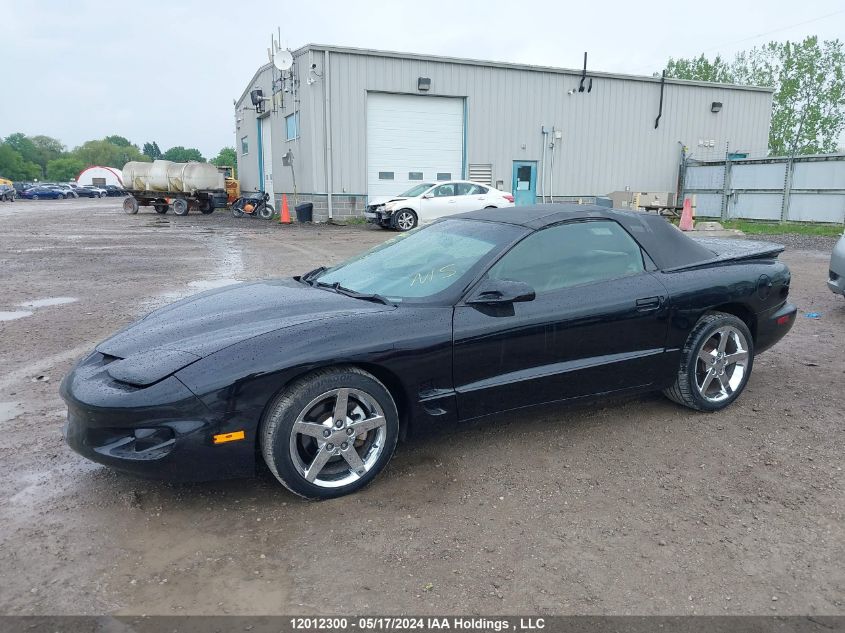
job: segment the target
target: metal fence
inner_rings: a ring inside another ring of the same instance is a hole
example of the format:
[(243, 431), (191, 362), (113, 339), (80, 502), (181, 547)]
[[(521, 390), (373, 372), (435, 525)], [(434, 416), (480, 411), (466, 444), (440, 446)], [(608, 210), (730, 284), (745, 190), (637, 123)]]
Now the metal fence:
[(682, 192), (684, 198), (694, 196), (697, 217), (782, 221), (845, 223), (845, 154), (815, 155), (815, 156), (726, 159), (700, 161), (688, 160), (682, 171)]

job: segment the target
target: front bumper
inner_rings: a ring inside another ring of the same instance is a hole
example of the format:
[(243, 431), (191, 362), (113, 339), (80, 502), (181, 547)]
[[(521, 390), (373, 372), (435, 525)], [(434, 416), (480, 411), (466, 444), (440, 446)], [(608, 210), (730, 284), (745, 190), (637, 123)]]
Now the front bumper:
[(63, 430), (65, 440), (71, 448), (88, 459), (137, 476), (174, 481), (199, 481), (252, 476), (255, 468), (255, 442), (254, 431), (247, 433), (243, 440), (215, 445), (214, 436), (233, 431), (223, 421), (215, 418), (204, 404), (173, 375), (145, 388), (134, 387), (114, 380), (104, 371), (111, 358), (95, 352), (80, 362), (62, 382), (60, 392), (68, 407), (68, 418)]
[(388, 213), (384, 211), (374, 210), (369, 208), (364, 212), (364, 216), (367, 220), (367, 222), (384, 226), (392, 226), (392, 213)]

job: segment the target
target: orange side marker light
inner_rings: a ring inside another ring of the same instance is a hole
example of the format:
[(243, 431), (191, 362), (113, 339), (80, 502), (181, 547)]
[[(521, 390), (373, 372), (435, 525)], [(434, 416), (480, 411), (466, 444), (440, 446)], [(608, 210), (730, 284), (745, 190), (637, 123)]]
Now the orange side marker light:
[(241, 440), (245, 439), (245, 432), (242, 430), (224, 434), (220, 434), (213, 436), (213, 440), (214, 444), (221, 444), (229, 442)]

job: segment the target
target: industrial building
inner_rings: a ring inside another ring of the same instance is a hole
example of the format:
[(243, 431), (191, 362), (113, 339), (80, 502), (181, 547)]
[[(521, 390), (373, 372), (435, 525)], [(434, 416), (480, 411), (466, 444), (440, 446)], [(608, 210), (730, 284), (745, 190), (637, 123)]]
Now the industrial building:
[(483, 182), (514, 193), (520, 204), (558, 200), (568, 197), (605, 195), (614, 191), (676, 191), (683, 152), (716, 155), (729, 145), (731, 152), (757, 151), (767, 146), (772, 104), (771, 89), (596, 72), (588, 68), (577, 70), (309, 44), (259, 68), (234, 104), (239, 176), (244, 191), (268, 190), (277, 205), (283, 192), (291, 202), (313, 201), (316, 221), (362, 213), (369, 197), (398, 194), (420, 182), (465, 178)]

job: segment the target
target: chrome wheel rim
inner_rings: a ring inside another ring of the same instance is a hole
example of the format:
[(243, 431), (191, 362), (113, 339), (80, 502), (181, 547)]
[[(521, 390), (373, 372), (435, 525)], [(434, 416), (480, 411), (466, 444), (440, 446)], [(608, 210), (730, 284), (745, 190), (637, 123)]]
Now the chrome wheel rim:
[(384, 451), (387, 434), (386, 420), (382, 409), (374, 398), (364, 391), (348, 388), (339, 388), (327, 392), (315, 398), (300, 412), (291, 431), (289, 449), (293, 464), (301, 477), (310, 483), (323, 488), (335, 488), (347, 485), (359, 480), (377, 464)]
[(708, 402), (718, 403), (728, 399), (740, 388), (746, 376), (749, 358), (749, 344), (744, 334), (735, 327), (726, 326), (716, 330), (702, 345), (697, 356), (695, 378), (699, 394)]
[(409, 212), (401, 212), (397, 217), (396, 222), (400, 229), (405, 230), (409, 230), (413, 227), (414, 221), (413, 215)]

